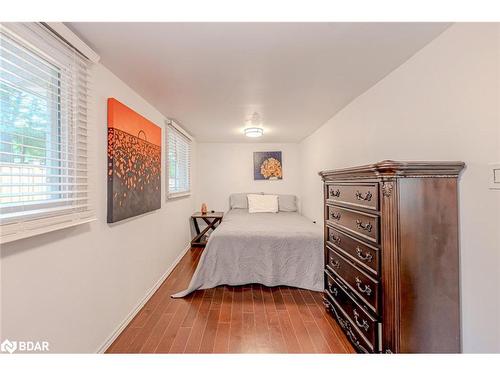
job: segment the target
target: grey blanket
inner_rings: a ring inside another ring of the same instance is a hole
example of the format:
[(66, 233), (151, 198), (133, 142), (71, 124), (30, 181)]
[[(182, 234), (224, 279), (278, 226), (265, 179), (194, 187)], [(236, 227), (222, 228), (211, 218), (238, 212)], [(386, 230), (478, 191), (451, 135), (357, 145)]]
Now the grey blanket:
[(212, 288), (219, 285), (243, 285), (253, 283), (258, 283), (268, 286), (283, 285), (319, 291), (323, 290), (323, 271), (322, 228), (295, 212), (263, 213), (249, 214), (247, 209), (232, 209), (224, 217), (223, 221), (211, 235), (188, 288), (171, 296), (174, 297), (184, 297), (195, 290)]

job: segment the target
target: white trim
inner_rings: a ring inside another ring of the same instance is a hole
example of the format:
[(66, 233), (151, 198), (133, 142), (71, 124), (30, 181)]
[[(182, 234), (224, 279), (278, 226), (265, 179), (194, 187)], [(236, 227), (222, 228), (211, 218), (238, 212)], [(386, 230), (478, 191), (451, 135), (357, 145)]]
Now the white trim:
[(118, 326), (108, 338), (98, 348), (96, 353), (101, 354), (105, 352), (117, 338), (137, 314), (143, 307), (171, 273), (191, 247), (189, 243), (188, 245), (179, 255), (173, 263), (153, 286), (152, 288), (148, 290), (146, 294)]
[(92, 222), (96, 220), (93, 211), (85, 211), (80, 213), (72, 213), (64, 215), (60, 215), (53, 217), (42, 218), (18, 223), (0, 225), (1, 232), (0, 239), (0, 245), (18, 240), (35, 236), (51, 232)]
[(93, 50), (72, 31), (66, 26), (61, 22), (46, 22), (45, 24), (54, 32), (57, 34), (69, 44), (92, 62), (97, 64), (100, 60), (100, 56)]
[(179, 198), (192, 195), (191, 194), (191, 191), (187, 191), (183, 192), (167, 194), (167, 199), (172, 199)]

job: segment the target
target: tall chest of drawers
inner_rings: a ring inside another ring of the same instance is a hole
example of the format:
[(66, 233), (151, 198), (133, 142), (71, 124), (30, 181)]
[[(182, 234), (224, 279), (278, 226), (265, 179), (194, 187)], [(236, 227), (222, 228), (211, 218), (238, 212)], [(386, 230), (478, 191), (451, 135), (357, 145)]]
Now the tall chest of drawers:
[(337, 321), (357, 351), (371, 353), (435, 353), (460, 352), (459, 248), (458, 243), (458, 177), (465, 164), (461, 162), (406, 162), (384, 161), (371, 165), (320, 172), (324, 184), (325, 284), (324, 301), (327, 309)]

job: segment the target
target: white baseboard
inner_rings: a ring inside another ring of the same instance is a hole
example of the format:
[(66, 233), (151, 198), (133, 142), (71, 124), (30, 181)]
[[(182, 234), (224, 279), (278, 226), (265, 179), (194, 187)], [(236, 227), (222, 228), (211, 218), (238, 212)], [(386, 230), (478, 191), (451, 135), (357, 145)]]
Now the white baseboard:
[(126, 327), (161, 285), (174, 269), (176, 266), (191, 247), (190, 243), (179, 255), (173, 263), (153, 286), (145, 295), (134, 308), (113, 332), (98, 349), (96, 353), (104, 353)]

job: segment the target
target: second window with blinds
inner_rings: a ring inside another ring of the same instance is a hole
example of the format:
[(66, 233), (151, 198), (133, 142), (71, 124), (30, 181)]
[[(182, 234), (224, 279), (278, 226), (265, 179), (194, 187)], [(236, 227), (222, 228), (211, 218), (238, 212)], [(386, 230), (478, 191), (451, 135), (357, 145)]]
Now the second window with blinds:
[(166, 136), (167, 140), (167, 179), (166, 183), (167, 189), (167, 199), (190, 195), (191, 189), (191, 138), (186, 134), (173, 122), (169, 122), (167, 126)]

